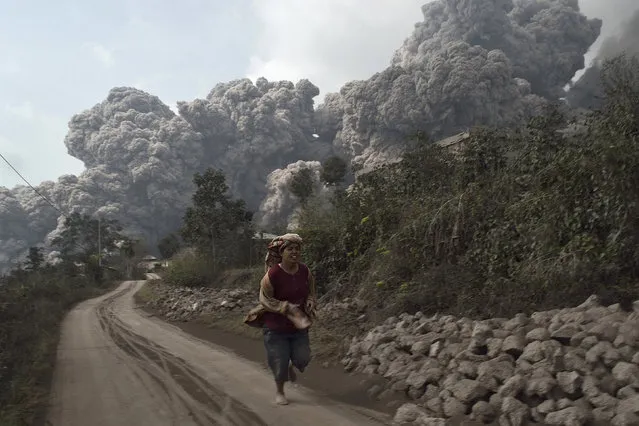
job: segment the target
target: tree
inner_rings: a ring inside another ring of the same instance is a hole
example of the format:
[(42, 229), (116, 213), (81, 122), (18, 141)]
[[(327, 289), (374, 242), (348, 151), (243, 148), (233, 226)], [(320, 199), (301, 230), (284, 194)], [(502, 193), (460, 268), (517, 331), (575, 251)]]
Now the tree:
[(326, 159), (322, 167), (321, 174), (320, 176), (323, 182), (329, 185), (335, 186), (343, 182), (347, 169), (347, 165), (345, 161), (341, 158), (337, 156), (332, 156)]
[(55, 237), (52, 242), (52, 246), (60, 251), (61, 258), (66, 261), (75, 261), (84, 263), (88, 263), (92, 258), (105, 252), (109, 252), (113, 251), (117, 248), (116, 243), (127, 239), (120, 233), (122, 229), (117, 221), (108, 219), (99, 220), (91, 217), (85, 214), (73, 213), (65, 219), (64, 225), (64, 229), (59, 236)]
[(178, 252), (181, 247), (181, 242), (178, 235), (171, 233), (158, 242), (158, 249), (162, 257), (166, 259), (170, 258)]
[(25, 264), (25, 269), (27, 270), (34, 271), (40, 268), (44, 262), (43, 248), (39, 247), (30, 247)]
[(197, 188), (193, 196), (193, 205), (186, 210), (183, 227), (180, 232), (185, 242), (189, 243), (202, 252), (210, 254), (216, 262), (222, 259), (218, 254), (218, 249), (221, 245), (225, 245), (225, 253), (230, 256), (237, 242), (252, 237), (252, 229), (251, 224), (252, 214), (246, 210), (244, 200), (233, 200), (228, 193), (228, 187), (225, 181), (225, 177), (222, 171), (209, 168), (203, 173), (195, 173), (193, 181)]
[(126, 239), (121, 242), (119, 252), (120, 257), (119, 261), (123, 267), (126, 278), (133, 279), (133, 273), (134, 269), (147, 251), (144, 242), (138, 239), (132, 240), (130, 239)]
[(305, 204), (307, 200), (311, 197), (313, 193), (314, 185), (313, 179), (312, 170), (308, 168), (303, 168), (294, 174), (290, 184), (289, 188), (292, 194), (298, 198), (299, 198), (301, 203)]

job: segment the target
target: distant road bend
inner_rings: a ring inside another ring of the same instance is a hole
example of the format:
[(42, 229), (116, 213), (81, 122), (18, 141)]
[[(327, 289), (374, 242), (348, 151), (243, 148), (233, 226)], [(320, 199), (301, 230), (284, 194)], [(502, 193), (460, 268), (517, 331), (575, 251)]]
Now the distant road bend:
[(383, 416), (363, 409), (342, 405), (318, 396), (301, 387), (288, 388), (291, 405), (282, 407), (273, 404), (273, 381), (265, 369), (226, 350), (188, 335), (176, 327), (140, 312), (134, 305), (133, 296), (145, 281), (127, 281), (109, 294), (82, 303), (72, 310), (64, 322), (58, 354), (47, 424), (53, 426), (203, 426), (214, 425), (231, 426), (290, 425), (301, 426), (380, 425), (387, 424)]

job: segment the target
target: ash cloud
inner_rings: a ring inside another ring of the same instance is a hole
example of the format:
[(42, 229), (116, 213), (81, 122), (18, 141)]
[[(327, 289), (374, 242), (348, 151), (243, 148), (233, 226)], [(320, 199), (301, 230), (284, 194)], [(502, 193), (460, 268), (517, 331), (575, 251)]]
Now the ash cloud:
[(32, 234), (28, 228), (25, 220), (26, 212), (22, 205), (14, 193), (5, 188), (0, 188), (0, 216), (2, 225), (0, 228), (0, 264), (9, 264), (15, 261), (15, 256), (22, 251), (28, 248), (29, 240), (33, 238)]
[(201, 135), (193, 130), (185, 120), (175, 114), (155, 96), (134, 88), (122, 87), (111, 89), (105, 101), (71, 118), (65, 143), (70, 154), (83, 161), (87, 170), (75, 180), (71, 179), (66, 186), (67, 198), (62, 204), (66, 212), (94, 213), (109, 219), (117, 219), (133, 234), (145, 236), (149, 243), (154, 243), (176, 227), (180, 223), (184, 206), (189, 202), (192, 189), (192, 175), (199, 165), (202, 157)]
[(322, 183), (320, 178), (322, 167), (319, 161), (300, 161), (289, 164), (285, 168), (273, 170), (267, 177), (267, 195), (262, 202), (260, 208), (260, 213), (258, 217), (258, 224), (263, 227), (273, 226), (274, 224), (291, 229), (295, 228), (300, 203), (296, 196), (292, 194), (289, 188), (293, 180), (297, 173), (304, 169), (310, 169), (313, 182), (313, 196), (320, 197), (326, 194), (330, 190)]
[(621, 54), (631, 55), (639, 55), (639, 9), (621, 27), (618, 35), (611, 36), (605, 39), (602, 43), (596, 57), (591, 65), (584, 73), (570, 88), (566, 97), (567, 102), (573, 107), (591, 109), (596, 108), (601, 105), (601, 101), (604, 95), (601, 79), (602, 66), (605, 61)]
[[(331, 144), (314, 139), (314, 112), (313, 99), (320, 90), (306, 79), (294, 84), (288, 81), (272, 82), (259, 78), (254, 85), (248, 78), (216, 85), (206, 98), (179, 103), (179, 116), (155, 96), (134, 88), (122, 87), (112, 89), (105, 100), (71, 119), (65, 142), (69, 153), (84, 162), (86, 171), (78, 176), (63, 175), (57, 183), (44, 182), (39, 190), (65, 213), (78, 212), (120, 221), (129, 235), (142, 238), (153, 248), (162, 237), (180, 227), (185, 208), (190, 204), (193, 191), (192, 174), (208, 167), (220, 168), (225, 172), (232, 195), (245, 199), (249, 207), (256, 210), (267, 193), (267, 177), (270, 172), (299, 159), (322, 159), (331, 153)], [(0, 252), (4, 254), (0, 264), (19, 259), (30, 246), (44, 241), (49, 242), (62, 231), (64, 222), (56, 211), (29, 188), (17, 187), (12, 190), (3, 188), (0, 210)]]
[[(43, 198), (39, 196), (30, 188), (26, 186), (18, 186), (10, 190), (0, 186), (0, 272), (12, 265), (23, 260), (26, 252), (30, 246), (41, 245), (46, 234), (55, 227), (58, 214)], [(35, 187), (39, 192), (50, 200), (55, 193), (55, 184), (49, 181)]]
[(301, 80), (297, 84), (287, 81), (270, 81), (260, 77), (254, 84), (248, 79), (242, 79), (216, 85), (205, 99), (178, 103), (179, 113), (190, 123), (194, 130), (204, 135), (203, 147), (208, 162), (226, 173), (228, 184), (232, 193), (243, 198), (250, 209), (257, 209), (266, 193), (267, 176), (272, 170), (283, 167), (296, 160), (320, 160), (331, 153), (331, 144), (314, 138), (314, 99), (319, 93), (319, 89), (308, 80)]
[[(106, 100), (75, 116), (69, 121), (69, 130), (64, 142), (70, 154), (83, 161), (87, 170), (78, 176), (66, 175), (59, 178), (57, 182), (44, 182), (36, 189), (64, 213), (77, 212), (120, 220), (130, 235), (143, 238), (151, 245), (180, 225), (184, 209), (189, 202), (192, 191), (192, 176), (202, 158), (202, 136), (193, 130), (185, 120), (175, 114), (155, 96), (133, 88), (120, 87), (110, 90)], [(21, 257), (29, 246), (51, 240), (62, 228), (63, 220), (59, 213), (29, 187), (17, 187), (12, 190), (3, 189), (4, 198), (0, 210), (0, 251), (4, 256), (0, 261), (4, 265)]]
[(353, 168), (367, 170), (399, 154), (401, 142), (419, 129), (436, 138), (445, 137), (478, 124), (489, 125), (512, 125), (537, 112), (546, 99), (556, 99), (563, 95), (562, 89), (584, 64), (584, 55), (600, 33), (601, 20), (587, 18), (579, 12), (578, 0), (442, 0), (425, 4), (422, 9), (424, 17), (394, 56), (390, 67), (367, 80), (348, 83), (341, 89), (339, 102), (334, 98), (320, 107), (318, 112), (324, 121), (342, 114), (340, 126), (326, 126), (326, 132), (335, 134), (334, 145), (336, 150), (352, 159)]
[[(130, 234), (143, 237), (150, 246), (180, 225), (184, 210), (191, 200), (193, 174), (210, 166), (224, 170), (233, 195), (244, 199), (266, 229), (280, 222), (294, 222), (296, 201), (287, 189), (294, 171), (304, 166), (315, 171), (317, 190), (322, 193), (318, 163), (333, 153), (344, 157), (361, 173), (379, 164), (397, 159), (402, 154), (405, 141), (417, 131), (424, 131), (436, 140), (476, 125), (514, 126), (538, 111), (545, 101), (563, 97), (562, 89), (584, 64), (584, 55), (600, 33), (601, 20), (587, 18), (580, 12), (577, 0), (437, 0), (422, 6), (423, 18), (391, 59), (388, 67), (368, 79), (346, 83), (338, 93), (327, 93), (322, 104), (315, 109), (314, 100), (320, 90), (307, 79), (297, 82), (240, 79), (216, 85), (205, 98), (178, 103), (179, 116), (155, 96), (133, 88), (119, 87), (111, 90), (104, 101), (71, 118), (65, 143), (70, 154), (83, 161), (87, 170), (78, 176), (66, 175), (37, 187), (66, 213), (76, 211), (119, 220)], [(32, 246), (51, 239), (63, 226), (58, 213), (29, 188), (17, 187), (12, 189), (0, 188), (0, 268)]]
[(424, 22), (418, 24), (414, 32), (395, 55), (392, 63), (402, 65), (423, 64), (430, 55), (443, 49), (451, 43), (463, 42), (473, 46), (479, 46), (488, 51), (501, 50), (511, 62), (513, 77), (527, 80), (531, 85), (532, 93), (548, 98), (562, 97), (564, 86), (584, 64), (584, 55), (600, 34), (602, 21), (598, 19), (589, 19), (581, 13), (577, 0), (447, 0), (429, 3), (423, 6)]

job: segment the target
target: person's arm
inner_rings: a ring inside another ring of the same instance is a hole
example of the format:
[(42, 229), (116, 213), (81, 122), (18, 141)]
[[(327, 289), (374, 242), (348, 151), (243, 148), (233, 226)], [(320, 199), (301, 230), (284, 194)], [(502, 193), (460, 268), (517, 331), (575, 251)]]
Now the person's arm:
[(289, 303), (287, 301), (283, 301), (279, 300), (274, 297), (274, 290), (272, 285), (270, 281), (268, 273), (266, 273), (261, 281), (260, 285), (259, 302), (267, 311), (277, 313), (284, 314), (288, 311), (289, 307)]
[(309, 295), (307, 299), (307, 310), (309, 314), (314, 310), (317, 305), (317, 298), (316, 283), (314, 275), (309, 271)]

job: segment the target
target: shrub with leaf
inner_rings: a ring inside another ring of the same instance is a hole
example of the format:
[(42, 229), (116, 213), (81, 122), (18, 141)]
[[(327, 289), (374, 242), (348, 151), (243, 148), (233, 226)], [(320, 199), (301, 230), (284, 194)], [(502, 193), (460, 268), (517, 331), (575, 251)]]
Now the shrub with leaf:
[(610, 302), (626, 302), (639, 298), (639, 90), (639, 60), (622, 56), (606, 63), (602, 78), (607, 96), (601, 109), (573, 123), (561, 105), (548, 105), (545, 112), (520, 129), (495, 129), (475, 128), (456, 154), (420, 137), (402, 161), (379, 168), (359, 178), (348, 191), (336, 191), (332, 205), (318, 210), (311, 200), (300, 218), (300, 232), (306, 240), (305, 257), (318, 277), (319, 285), (330, 294), (357, 295), (375, 303), (381, 316), (408, 310), (438, 311), (481, 317), (510, 315), (517, 312), (551, 308), (579, 302), (594, 292)]
[(111, 287), (111, 276), (114, 271), (104, 272), (102, 281), (95, 281), (90, 274), (78, 273), (77, 268), (70, 269), (68, 263), (55, 266), (34, 264), (31, 258), (23, 268), (16, 269), (10, 274), (0, 278), (0, 426), (24, 426), (31, 425), (43, 420), (48, 403), (49, 387), (56, 355), (61, 323), (68, 310), (76, 303), (88, 298), (100, 295)]
[(177, 286), (194, 287), (204, 287), (213, 285), (218, 277), (220, 272), (215, 269), (214, 261), (211, 257), (192, 251), (188, 251), (179, 255), (171, 262), (164, 275), (164, 278), (168, 284)]

